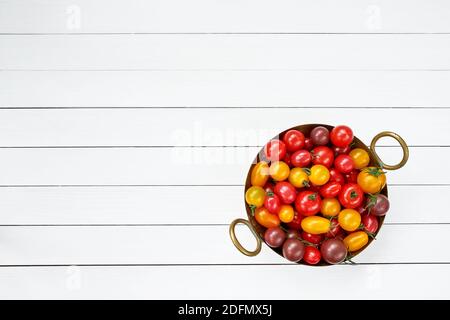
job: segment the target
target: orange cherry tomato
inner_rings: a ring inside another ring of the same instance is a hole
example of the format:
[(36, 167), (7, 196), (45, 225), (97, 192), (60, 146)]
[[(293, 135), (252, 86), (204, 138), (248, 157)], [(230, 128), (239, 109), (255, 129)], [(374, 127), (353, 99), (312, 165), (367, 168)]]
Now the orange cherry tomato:
[(253, 186), (248, 189), (247, 190), (245, 194), (245, 199), (248, 205), (253, 206), (257, 208), (261, 207), (264, 203), (265, 197), (265, 193), (264, 189), (258, 186)]
[(278, 216), (274, 214), (271, 214), (265, 207), (261, 207), (257, 209), (256, 210), (254, 214), (256, 221), (261, 225), (267, 228), (269, 228), (278, 227), (280, 224), (280, 220)]
[(301, 168), (296, 167), (296, 168), (291, 169), (288, 179), (291, 184), (295, 187), (297, 188), (301, 188), (307, 186), (308, 186), (308, 174)]
[(292, 206), (290, 205), (282, 205), (279, 212), (278, 211), (278, 216), (281, 221), (285, 223), (289, 223), (293, 221), (294, 217), (294, 210)]
[(301, 222), (301, 226), (304, 231), (311, 234), (320, 234), (327, 233), (330, 229), (330, 220), (327, 219), (319, 216), (309, 216), (304, 218)]
[(251, 182), (252, 186), (256, 186), (263, 187), (266, 183), (268, 181), (269, 175), (269, 166), (266, 162), (262, 161), (259, 161), (253, 168), (251, 174)]
[(368, 242), (368, 235), (366, 232), (362, 231), (358, 231), (350, 234), (346, 237), (345, 237), (343, 241), (347, 248), (350, 252), (356, 251), (364, 247)]
[(336, 198), (326, 198), (322, 200), (321, 207), (321, 213), (325, 216), (332, 217), (336, 216), (340, 213), (341, 209), (341, 206), (339, 202)]
[(366, 167), (358, 174), (357, 181), (358, 184), (365, 193), (375, 194), (380, 192), (386, 184), (386, 177), (382, 169), (377, 167)]
[(274, 161), (276, 162), (272, 162), (269, 168), (269, 173), (272, 178), (276, 181), (282, 181), (288, 178), (289, 177), (290, 169), (288, 165), (283, 161)]
[(370, 160), (369, 154), (363, 149), (359, 148), (354, 148), (349, 154), (353, 161), (355, 169), (361, 169), (365, 168), (369, 164)]
[(309, 180), (315, 185), (317, 186), (321, 186), (327, 183), (330, 178), (330, 174), (328, 168), (323, 165), (317, 164), (319, 165), (313, 165), (310, 170)]
[(354, 231), (360, 227), (361, 223), (361, 216), (358, 211), (357, 211), (353, 209), (344, 209), (339, 213), (338, 217), (338, 221), (341, 228), (347, 231)]

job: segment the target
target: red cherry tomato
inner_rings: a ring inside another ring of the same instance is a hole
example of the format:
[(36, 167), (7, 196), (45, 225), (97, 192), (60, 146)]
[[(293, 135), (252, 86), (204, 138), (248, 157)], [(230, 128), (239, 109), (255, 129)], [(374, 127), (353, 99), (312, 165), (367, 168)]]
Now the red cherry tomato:
[(271, 161), (276, 161), (283, 160), (286, 154), (286, 148), (285, 143), (277, 139), (273, 140), (269, 141), (264, 148), (264, 152), (267, 159)]
[(332, 198), (337, 197), (341, 190), (341, 184), (335, 181), (333, 181), (327, 183), (320, 188), (320, 195), (324, 198)]
[(376, 216), (369, 214), (364, 214), (361, 221), (364, 226), (364, 229), (369, 232), (371, 233), (375, 233), (378, 230), (379, 224), (377, 216)]
[(325, 166), (329, 169), (332, 165), (334, 160), (334, 154), (332, 150), (328, 147), (324, 146), (318, 146), (312, 150), (312, 160), (313, 164), (320, 164)]
[(323, 239), (323, 235), (321, 234), (313, 234), (303, 231), (301, 235), (302, 239), (316, 245), (320, 244)]
[(291, 166), (291, 155), (288, 153), (286, 153), (285, 158), (284, 156), (283, 160), (288, 166)]
[(302, 221), (304, 217), (296, 211), (294, 209), (294, 216), (293, 220), (289, 223), (287, 224), (289, 228), (297, 230), (301, 230), (301, 221)]
[(273, 193), (267, 193), (264, 202), (264, 207), (267, 208), (268, 211), (273, 214), (278, 214), (279, 210), (280, 212), (281, 205), (281, 201), (278, 195), (277, 195)]
[(302, 149), (304, 150), (299, 150), (293, 153), (290, 160), (291, 164), (296, 167), (301, 167), (301, 168), (309, 166), (311, 162), (312, 158), (312, 157), (309, 151)]
[(318, 193), (311, 191), (303, 191), (298, 194), (298, 195), (295, 200), (295, 206), (297, 211), (301, 214), (305, 216), (310, 216), (314, 215), (320, 211), (321, 207), (321, 199)]
[(343, 231), (339, 225), (339, 223), (337, 219), (333, 219), (331, 220), (330, 229), (325, 235), (326, 238), (334, 238), (338, 236), (343, 234)]
[(307, 246), (306, 245), (304, 254), (303, 259), (306, 263), (311, 265), (315, 265), (320, 262), (321, 258), (321, 255), (320, 250), (313, 246)]
[(344, 175), (347, 183), (357, 183), (357, 178), (360, 171), (356, 170), (352, 170), (352, 171)]
[(340, 125), (332, 129), (331, 133), (330, 134), (330, 139), (333, 144), (338, 147), (345, 147), (349, 145), (353, 140), (353, 132), (348, 126)]
[(351, 151), (351, 147), (349, 146), (342, 147), (332, 146), (332, 149), (334, 153), (335, 157), (336, 157), (341, 154), (347, 154)]
[(354, 183), (348, 183), (343, 186), (339, 195), (339, 200), (342, 205), (346, 208), (348, 208), (353, 209), (358, 207), (363, 203), (364, 197), (364, 193), (360, 186), (359, 185)]
[(294, 152), (303, 148), (305, 143), (305, 138), (302, 132), (301, 132), (297, 130), (289, 130), (284, 134), (283, 138), (283, 142), (285, 143), (287, 151), (290, 152)]
[(330, 177), (329, 182), (337, 182), (342, 185), (344, 185), (346, 181), (344, 175), (338, 171), (334, 168), (332, 168), (328, 171), (330, 172)]
[(308, 150), (309, 151), (313, 149), (314, 145), (311, 139), (312, 138), (305, 138), (305, 142), (304, 149)]
[(334, 163), (334, 167), (340, 172), (345, 174), (350, 173), (353, 169), (354, 171), (354, 163), (352, 158), (348, 155), (341, 154), (335, 159)]
[(288, 182), (284, 181), (280, 182), (279, 182), (275, 185), (274, 192), (274, 193), (278, 195), (283, 203), (286, 204), (290, 204), (294, 202), (296, 198), (296, 190), (294, 186)]

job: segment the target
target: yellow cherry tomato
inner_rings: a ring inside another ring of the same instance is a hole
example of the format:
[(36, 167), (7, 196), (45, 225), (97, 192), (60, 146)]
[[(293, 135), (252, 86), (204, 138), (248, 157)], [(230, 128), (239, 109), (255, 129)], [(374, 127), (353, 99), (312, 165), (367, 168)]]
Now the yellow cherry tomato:
[(339, 213), (338, 218), (339, 225), (345, 230), (348, 231), (354, 231), (360, 227), (361, 221), (361, 217), (358, 211), (357, 211), (353, 209), (344, 209)]
[(331, 217), (337, 216), (340, 212), (341, 210), (341, 206), (339, 202), (336, 198), (326, 198), (322, 200), (321, 207), (321, 213), (326, 216)]
[(282, 205), (278, 214), (279, 219), (283, 222), (286, 223), (291, 223), (294, 217), (294, 211), (292, 206), (290, 205)]
[(345, 237), (343, 241), (347, 248), (350, 252), (356, 251), (362, 248), (367, 244), (369, 239), (367, 233), (363, 231), (358, 231), (352, 233)]
[(254, 215), (257, 222), (261, 225), (267, 228), (278, 227), (280, 224), (280, 220), (278, 216), (274, 214), (271, 214), (265, 207), (261, 207), (257, 209), (256, 210)]
[(265, 197), (265, 193), (264, 189), (258, 186), (253, 186), (248, 189), (247, 190), (245, 194), (245, 199), (248, 204), (257, 208), (261, 207), (264, 203)]
[(288, 178), (290, 172), (290, 168), (289, 167), (285, 162), (281, 161), (274, 161), (276, 162), (272, 162), (269, 169), (269, 173), (272, 178), (276, 181), (282, 181)]
[(382, 169), (377, 167), (368, 167), (363, 169), (362, 169), (357, 178), (357, 183), (365, 193), (376, 194), (382, 190), (386, 183), (386, 177)]
[(262, 161), (259, 161), (253, 168), (251, 174), (251, 182), (252, 186), (258, 186), (263, 187), (266, 183), (269, 177), (269, 166), (266, 162)]
[(327, 233), (330, 229), (330, 220), (327, 219), (319, 216), (310, 216), (303, 218), (301, 222), (301, 226), (304, 231), (313, 234), (320, 234)]
[(308, 174), (301, 168), (296, 167), (292, 169), (291, 170), (288, 179), (291, 184), (295, 187), (297, 188), (301, 188), (307, 186), (308, 186)]
[(353, 161), (355, 169), (360, 169), (364, 168), (369, 164), (370, 160), (369, 154), (363, 149), (359, 148), (354, 148), (349, 154)]
[(323, 185), (327, 183), (330, 177), (330, 174), (328, 168), (323, 165), (313, 165), (310, 170), (309, 180), (315, 185), (319, 186)]

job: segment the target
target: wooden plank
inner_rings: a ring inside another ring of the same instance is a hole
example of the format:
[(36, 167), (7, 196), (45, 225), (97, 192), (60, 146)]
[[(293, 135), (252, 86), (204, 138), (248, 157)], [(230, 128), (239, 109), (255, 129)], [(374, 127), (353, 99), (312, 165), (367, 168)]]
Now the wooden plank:
[[(245, 211), (243, 201), (243, 186), (201, 186), (191, 187), (179, 186), (177, 187), (57, 187), (23, 188), (0, 188), (0, 225), (10, 225), (31, 224), (36, 225), (53, 224), (227, 224), (237, 217), (245, 217)], [(437, 201), (433, 202), (428, 199), (444, 199), (450, 197), (450, 186), (416, 186), (394, 185), (389, 188), (391, 203), (391, 208), (385, 223), (450, 223), (450, 218), (447, 211), (441, 209), (441, 203)]]
[(450, 72), (410, 71), (403, 72), (389, 71), (228, 71), (150, 71), (132, 72), (128, 71), (88, 72), (75, 71), (71, 72), (9, 72), (5, 71), (0, 73), (0, 107), (183, 107), (187, 106), (206, 107), (302, 106), (315, 107), (339, 106), (344, 107), (448, 107), (450, 103), (450, 92), (447, 85), (450, 81)]
[(367, 0), (348, 0), (337, 2), (329, 0), (313, 1), (299, 1), (291, 0), (277, 1), (276, 6), (272, 1), (260, 0), (213, 2), (205, 0), (186, 1), (151, 1), (139, 0), (127, 1), (125, 6), (123, 1), (113, 1), (65, 0), (61, 1), (41, 0), (27, 1), (5, 0), (0, 3), (0, 32), (16, 33), (79, 32), (85, 33), (100, 32), (257, 32), (439, 32), (449, 32), (450, 28), (447, 18), (450, 8), (445, 0), (426, 1), (422, 0), (405, 0), (395, 1), (383, 0), (375, 2)]
[[(339, 124), (343, 122), (352, 127), (356, 135), (368, 144), (379, 131), (390, 130), (399, 133), (411, 145), (450, 145), (449, 108), (430, 111), (426, 109), (301, 109), (168, 109), (100, 109), (12, 110), (8, 109), (0, 110), (0, 147), (43, 146), (262, 146), (280, 131), (302, 123), (318, 123)], [(433, 141), (417, 128), (422, 126), (433, 127)], [(396, 141), (389, 139), (381, 139), (378, 145), (395, 145)], [(383, 121), (370, 126), (366, 125), (371, 121), (382, 117)], [(398, 121), (405, 118), (408, 121)]]
[[(147, 148), (117, 149), (51, 149), (0, 149), (0, 167), (5, 168), (0, 176), (0, 185), (123, 185), (145, 184), (158, 185), (239, 185), (243, 184), (250, 164), (260, 148)], [(433, 155), (433, 166), (445, 168), (450, 154), (450, 148), (429, 147), (431, 148), (411, 148), (409, 163), (402, 169), (388, 174), (389, 183), (414, 184), (448, 184), (450, 180), (450, 173), (445, 170), (427, 170), (427, 174), (421, 174), (418, 168), (429, 168), (430, 155)], [(380, 156), (388, 163), (394, 163), (401, 158), (401, 148), (380, 148)]]
[[(211, 266), (199, 267), (195, 266), (159, 267), (84, 267), (50, 268), (0, 268), (0, 287), (8, 289), (0, 290), (0, 298), (5, 299), (186, 299), (323, 299), (323, 293), (332, 288), (339, 288), (340, 294), (348, 299), (448, 299), (450, 295), (450, 265), (387, 265), (353, 266), (334, 266), (326, 272), (321, 268), (290, 266)], [(414, 276), (414, 286), (421, 290), (410, 290), (412, 273)], [(266, 282), (260, 279), (275, 279), (268, 290)], [(314, 290), (297, 290), (300, 288), (314, 288)]]
[(282, 70), (303, 69), (330, 70), (393, 69), (397, 70), (438, 69), (450, 69), (450, 34), (423, 35), (381, 35), (377, 36), (359, 35), (325, 35), (321, 36), (300, 34), (270, 35), (210, 35), (114, 35), (110, 36), (100, 35), (87, 36), (83, 35), (61, 36), (36, 35), (28, 36), (0, 36), (0, 69), (39, 70), (140, 70), (145, 69), (166, 70)]
[[(1, 241), (0, 246), (1, 252), (0, 265), (77, 264), (206, 264), (269, 263), (286, 263), (285, 259), (279, 256), (266, 246), (258, 256), (250, 258), (239, 253), (232, 244), (228, 234), (228, 226), (131, 226), (97, 227), (0, 227)], [(391, 263), (450, 262), (450, 251), (446, 249), (447, 235), (450, 230), (450, 225), (385, 225), (380, 231), (375, 242), (353, 260), (359, 263)], [(255, 242), (249, 230), (242, 226), (237, 230), (237, 234), (242, 243), (249, 248), (254, 248)], [(416, 238), (419, 233), (422, 239), (433, 239), (433, 250), (429, 250), (431, 244)]]

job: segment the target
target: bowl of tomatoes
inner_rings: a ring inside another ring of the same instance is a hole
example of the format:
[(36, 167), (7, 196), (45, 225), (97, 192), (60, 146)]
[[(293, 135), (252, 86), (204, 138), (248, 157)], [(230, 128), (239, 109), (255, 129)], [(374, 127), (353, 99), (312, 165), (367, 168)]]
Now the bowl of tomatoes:
[[(386, 171), (399, 169), (405, 165), (409, 156), (409, 150), (404, 140), (396, 133), (387, 131), (376, 134), (368, 148), (361, 140), (354, 136), (352, 129), (344, 125), (333, 126), (321, 124), (307, 124), (294, 127), (282, 132), (267, 143), (256, 156), (250, 167), (246, 178), (244, 196), (247, 219), (238, 218), (230, 224), (229, 232), (232, 242), (239, 251), (248, 256), (255, 256), (261, 252), (262, 242), (290, 262), (314, 266), (321, 266), (352, 262), (351, 259), (367, 248), (379, 232), (389, 208), (388, 189), (386, 181)], [(397, 165), (384, 164), (375, 151), (376, 142), (383, 137), (391, 137), (398, 141), (403, 151), (403, 158)], [(236, 237), (235, 228), (239, 224), (247, 225), (257, 240), (256, 250), (245, 249)]]

